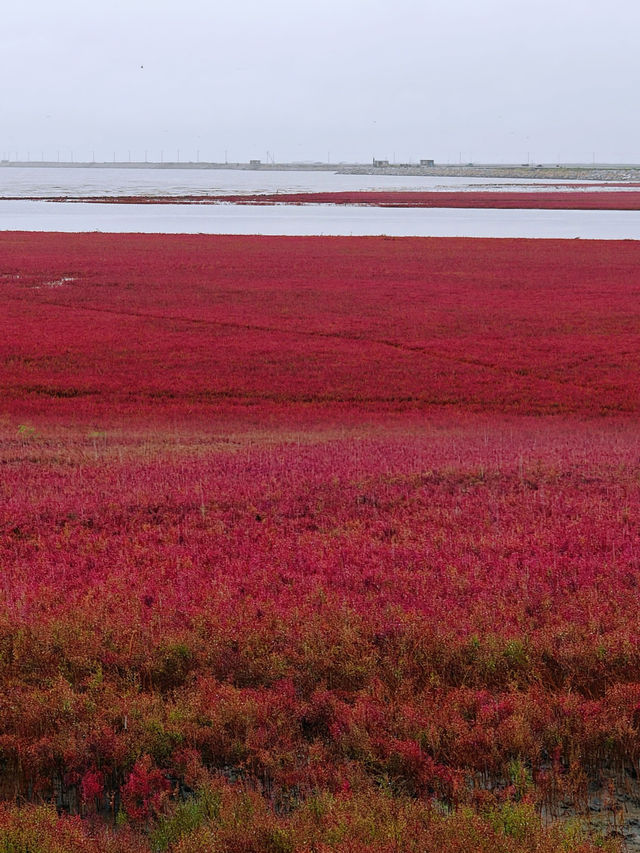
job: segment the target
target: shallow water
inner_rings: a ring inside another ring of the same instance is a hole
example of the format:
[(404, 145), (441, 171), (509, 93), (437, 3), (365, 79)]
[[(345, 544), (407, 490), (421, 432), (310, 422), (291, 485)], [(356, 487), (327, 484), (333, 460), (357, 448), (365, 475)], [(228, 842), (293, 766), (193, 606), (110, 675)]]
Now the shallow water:
[(402, 236), (530, 238), (640, 240), (640, 211), (544, 210), (450, 209), (383, 208), (339, 205), (269, 205), (253, 206), (226, 204), (182, 205), (178, 204), (154, 205), (21, 201), (0, 201), (0, 231), (35, 231), (141, 233), (188, 233), (252, 235), (317, 235), (354, 236), (377, 235)]
[[(501, 190), (533, 190), (543, 184), (551, 190), (557, 185), (554, 181), (515, 179), (375, 175), (343, 175), (325, 171), (275, 171), (216, 169), (151, 169), (93, 168), (0, 167), (0, 195), (25, 198), (31, 196), (97, 196), (133, 195), (166, 196), (191, 194), (220, 195), (266, 193), (376, 191), (438, 191)], [(567, 188), (564, 181), (561, 188)]]

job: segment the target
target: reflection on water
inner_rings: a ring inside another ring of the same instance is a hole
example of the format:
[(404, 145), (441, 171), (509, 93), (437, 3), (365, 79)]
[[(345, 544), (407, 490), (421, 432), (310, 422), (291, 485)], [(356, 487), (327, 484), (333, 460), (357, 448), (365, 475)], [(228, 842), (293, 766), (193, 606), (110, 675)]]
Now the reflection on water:
[(136, 205), (18, 201), (0, 201), (0, 230), (13, 231), (115, 232), (291, 235), (298, 236), (314, 235), (357, 236), (374, 235), (407, 236), (617, 239), (640, 239), (640, 211), (447, 209), (378, 208), (372, 207), (313, 205), (298, 206), (294, 205), (252, 206), (226, 204), (208, 205)]

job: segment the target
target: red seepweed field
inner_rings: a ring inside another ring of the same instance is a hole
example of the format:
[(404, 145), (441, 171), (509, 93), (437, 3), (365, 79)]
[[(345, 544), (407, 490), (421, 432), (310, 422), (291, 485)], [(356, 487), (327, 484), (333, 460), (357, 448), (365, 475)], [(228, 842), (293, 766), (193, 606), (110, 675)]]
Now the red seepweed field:
[[(511, 190), (431, 191), (384, 191), (368, 190), (332, 192), (286, 192), (227, 195), (202, 194), (196, 195), (169, 195), (49, 196), (33, 196), (31, 200), (111, 204), (231, 204), (262, 205), (285, 204), (305, 205), (310, 204), (349, 205), (403, 208), (531, 209), (560, 210), (609, 210), (632, 211), (640, 210), (640, 194), (637, 190), (637, 184), (609, 184), (598, 190), (588, 185), (567, 186), (563, 191), (539, 185), (534, 191)], [(17, 200), (22, 197), (2, 197), (6, 200)], [(614, 187), (624, 187), (623, 191)]]
[(0, 235), (0, 797), (0, 849), (51, 853), (115, 851), (506, 851), (618, 850), (620, 832), (632, 833), (640, 753), (640, 381), (640, 242), (7, 234)]
[[(191, 203), (205, 203), (213, 201), (241, 204), (272, 204), (276, 203), (357, 205), (402, 208), (531, 209), (564, 210), (640, 210), (640, 192), (627, 189), (620, 191), (609, 188), (605, 191), (571, 188), (571, 190), (538, 189), (534, 191), (503, 190), (441, 191), (373, 191), (282, 193), (228, 196), (195, 196), (190, 199)], [(171, 197), (148, 197), (144, 199), (132, 197), (129, 201), (152, 203), (171, 203)], [(110, 200), (102, 197), (103, 202)]]

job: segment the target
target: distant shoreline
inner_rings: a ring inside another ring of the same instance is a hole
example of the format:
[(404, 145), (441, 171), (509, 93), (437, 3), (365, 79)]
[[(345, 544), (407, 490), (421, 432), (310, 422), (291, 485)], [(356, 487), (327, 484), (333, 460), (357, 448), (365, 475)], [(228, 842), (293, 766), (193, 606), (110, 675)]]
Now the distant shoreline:
[(487, 164), (437, 164), (433, 166), (422, 166), (415, 164), (374, 166), (370, 164), (345, 163), (234, 163), (196, 162), (147, 162), (141, 161), (92, 162), (26, 161), (13, 161), (1, 160), (0, 168), (22, 168), (107, 169), (209, 170), (270, 171), (313, 171), (332, 172), (342, 174), (388, 176), (488, 178), (562, 180), (615, 181), (640, 181), (640, 164), (545, 164), (529, 165)]

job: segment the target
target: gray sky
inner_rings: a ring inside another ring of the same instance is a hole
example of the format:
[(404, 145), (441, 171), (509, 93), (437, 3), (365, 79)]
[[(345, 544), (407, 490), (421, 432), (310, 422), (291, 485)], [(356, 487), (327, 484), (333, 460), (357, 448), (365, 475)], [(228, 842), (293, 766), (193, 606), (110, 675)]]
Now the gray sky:
[(332, 0), (310, 4), (300, 0), (108, 0), (8, 0), (3, 5), (0, 36), (0, 155), (14, 157), (78, 159), (135, 159), (179, 158), (224, 160), (266, 159), (268, 150), (276, 160), (368, 160), (374, 156), (404, 161), (430, 156), (441, 162), (531, 162), (591, 161), (640, 162), (640, 49), (640, 1), (632, 0)]

